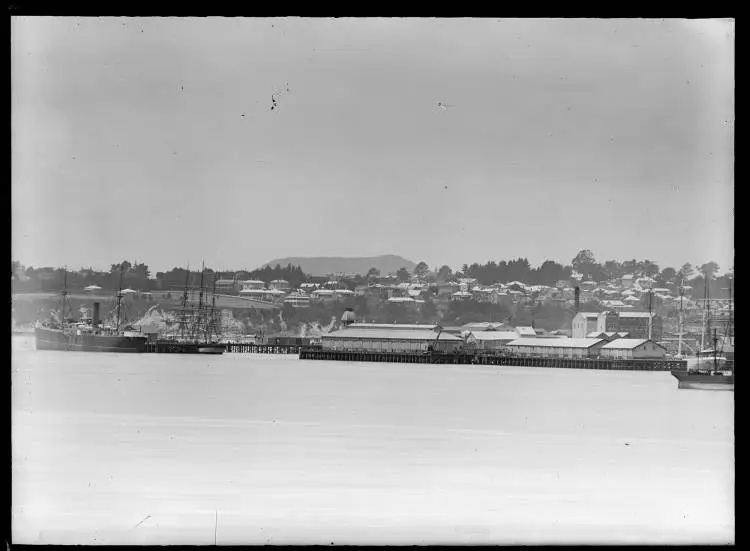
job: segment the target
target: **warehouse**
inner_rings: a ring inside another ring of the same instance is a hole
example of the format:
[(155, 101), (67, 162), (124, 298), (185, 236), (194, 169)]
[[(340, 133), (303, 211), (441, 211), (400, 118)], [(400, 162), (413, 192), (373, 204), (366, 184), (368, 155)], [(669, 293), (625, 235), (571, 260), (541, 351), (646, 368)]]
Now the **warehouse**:
[(607, 358), (626, 359), (664, 359), (666, 355), (666, 349), (656, 342), (646, 339), (618, 339), (601, 346), (600, 355)]
[(508, 343), (520, 338), (517, 332), (511, 331), (478, 331), (474, 332), (470, 332), (466, 342), (473, 345), (478, 350), (498, 350)]
[(322, 348), (333, 350), (352, 350), (386, 352), (415, 352), (428, 351), (428, 347), (444, 352), (452, 352), (457, 351), (463, 347), (464, 341), (461, 337), (443, 332), (438, 325), (377, 324), (356, 323), (337, 331), (322, 336)]
[(504, 348), (508, 352), (515, 355), (524, 356), (567, 357), (577, 358), (598, 357), (600, 348), (608, 342), (603, 339), (575, 338), (541, 339), (540, 338), (520, 338), (508, 343)]

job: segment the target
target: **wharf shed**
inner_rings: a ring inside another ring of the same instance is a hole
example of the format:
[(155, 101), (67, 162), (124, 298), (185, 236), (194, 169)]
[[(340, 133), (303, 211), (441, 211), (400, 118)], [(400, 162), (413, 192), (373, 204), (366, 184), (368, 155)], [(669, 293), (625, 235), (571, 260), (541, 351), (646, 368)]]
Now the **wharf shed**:
[(602, 346), (600, 350), (600, 355), (605, 358), (628, 359), (664, 359), (666, 355), (666, 348), (659, 344), (651, 340), (645, 339), (617, 339)]
[(442, 332), (438, 326), (426, 325), (390, 324), (375, 324), (355, 323), (337, 331), (322, 335), (321, 342), (323, 348), (331, 350), (348, 350), (387, 352), (426, 352), (431, 347), (436, 350), (444, 352), (453, 352), (463, 347), (465, 340), (458, 336)]
[(512, 341), (505, 345), (504, 349), (511, 354), (523, 356), (536, 356), (582, 358), (597, 357), (602, 346), (608, 342), (604, 339), (574, 338), (544, 339), (523, 337)]
[(519, 338), (519, 334), (514, 331), (478, 331), (471, 332), (467, 339), (467, 343), (473, 344), (477, 350), (498, 350), (503, 348), (507, 344)]

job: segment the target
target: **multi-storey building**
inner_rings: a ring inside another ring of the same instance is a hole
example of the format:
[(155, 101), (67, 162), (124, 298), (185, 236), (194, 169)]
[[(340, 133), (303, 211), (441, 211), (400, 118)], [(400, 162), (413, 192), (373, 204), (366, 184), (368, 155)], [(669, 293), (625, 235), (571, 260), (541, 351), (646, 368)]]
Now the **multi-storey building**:
[(572, 332), (571, 334), (573, 338), (586, 338), (591, 333), (596, 331), (599, 332), (605, 332), (598, 330), (598, 321), (599, 313), (591, 312), (579, 312), (574, 317), (572, 321)]
[(639, 339), (646, 339), (650, 338), (655, 341), (661, 341), (663, 330), (662, 318), (654, 313), (644, 312), (620, 312), (606, 311), (600, 313), (597, 320), (597, 325), (595, 330), (601, 332), (625, 332), (629, 333), (630, 338)]

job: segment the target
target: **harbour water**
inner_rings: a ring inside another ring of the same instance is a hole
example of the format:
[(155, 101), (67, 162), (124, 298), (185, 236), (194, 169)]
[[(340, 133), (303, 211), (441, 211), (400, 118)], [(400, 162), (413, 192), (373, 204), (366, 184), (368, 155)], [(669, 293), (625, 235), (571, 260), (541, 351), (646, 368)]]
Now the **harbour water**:
[(12, 361), (13, 543), (100, 544), (272, 544), (522, 543), (734, 543), (734, 393), (680, 390), (668, 372), (622, 372), (455, 365), (423, 365), (301, 361), (292, 356), (226, 354), (222, 356), (151, 354), (141, 355), (35, 351), (32, 336), (13, 336)]

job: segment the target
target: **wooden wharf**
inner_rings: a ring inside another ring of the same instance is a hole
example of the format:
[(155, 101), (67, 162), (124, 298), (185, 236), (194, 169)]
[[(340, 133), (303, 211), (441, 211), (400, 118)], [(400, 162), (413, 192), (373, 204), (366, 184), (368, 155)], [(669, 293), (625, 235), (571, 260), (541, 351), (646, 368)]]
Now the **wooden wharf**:
[(348, 351), (323, 349), (315, 347), (302, 347), (299, 353), (300, 359), (314, 360), (372, 362), (430, 364), (464, 364), (497, 366), (538, 367), (576, 369), (646, 371), (669, 371), (673, 369), (685, 369), (687, 364), (686, 360), (675, 360), (591, 358), (570, 358), (515, 356), (495, 354), (469, 353), (407, 352)]

